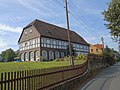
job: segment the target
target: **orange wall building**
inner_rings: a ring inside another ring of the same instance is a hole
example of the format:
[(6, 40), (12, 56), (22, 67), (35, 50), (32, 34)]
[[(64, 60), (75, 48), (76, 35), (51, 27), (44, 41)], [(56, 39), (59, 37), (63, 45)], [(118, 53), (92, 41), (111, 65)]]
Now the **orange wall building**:
[(90, 44), (90, 53), (93, 54), (97, 54), (102, 55), (103, 51), (103, 47), (105, 47), (101, 44), (96, 44), (94, 45)]

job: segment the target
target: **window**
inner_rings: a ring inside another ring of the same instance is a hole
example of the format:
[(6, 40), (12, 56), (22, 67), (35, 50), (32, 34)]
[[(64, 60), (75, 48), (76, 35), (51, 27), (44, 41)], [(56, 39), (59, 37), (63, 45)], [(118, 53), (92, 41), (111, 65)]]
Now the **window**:
[(54, 39), (53, 42), (54, 46), (56, 44)]
[(54, 42), (52, 38), (51, 40), (51, 44), (55, 43)]
[(41, 41), (41, 43), (44, 43), (44, 38), (42, 36)]
[(36, 51), (35, 54), (35, 58), (36, 60), (34, 61), (39, 61), (40, 57), (40, 55), (39, 51)]
[(29, 61), (29, 57), (28, 53), (25, 53), (25, 61)]
[(43, 58), (46, 60), (47, 60), (47, 51), (43, 50), (42, 53)]
[(24, 54), (21, 54), (21, 60), (24, 61)]
[(46, 38), (42, 38), (44, 39), (43, 43), (47, 43), (47, 42)]
[(44, 47), (44, 44), (41, 44), (41, 47)]
[(53, 51), (49, 51), (49, 60), (54, 60), (54, 52)]
[(61, 56), (62, 58), (66, 55), (65, 54), (64, 52), (61, 52)]
[(50, 39), (47, 38), (47, 44), (50, 44)]
[(32, 29), (30, 29), (30, 33), (32, 33)]
[(93, 52), (93, 49), (91, 49), (91, 52)]
[(55, 59), (60, 58), (60, 54), (57, 50), (55, 53), (55, 58), (57, 58)]
[(96, 49), (96, 52), (99, 53), (98, 49)]
[(35, 39), (32, 40), (33, 48), (35, 48)]
[(64, 42), (64, 46), (67, 46), (67, 44), (68, 43)]
[(38, 39), (38, 43), (40, 43), (40, 38), (38, 36), (37, 41)]
[(47, 47), (47, 44), (44, 44), (43, 47)]
[(27, 43), (25, 43), (25, 46), (27, 46)]
[(50, 48), (50, 44), (47, 44), (47, 47)]
[(27, 35), (27, 30), (28, 32), (27, 28), (25, 31), (25, 35)]
[(54, 48), (56, 48), (56, 45), (54, 45)]
[(30, 52), (30, 61), (34, 61), (34, 52)]
[(33, 39), (33, 44), (35, 44), (35, 39)]

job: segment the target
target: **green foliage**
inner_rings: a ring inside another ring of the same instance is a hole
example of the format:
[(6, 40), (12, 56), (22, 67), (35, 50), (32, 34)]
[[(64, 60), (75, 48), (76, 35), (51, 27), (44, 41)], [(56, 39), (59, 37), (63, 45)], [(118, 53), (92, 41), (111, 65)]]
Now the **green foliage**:
[(58, 59), (53, 60), (56, 61), (60, 61), (60, 59), (56, 58)]
[(118, 41), (120, 37), (120, 0), (112, 0), (109, 4), (109, 5), (108, 9), (103, 12), (102, 15), (103, 13), (105, 20), (109, 23), (105, 24), (107, 28), (111, 30), (110, 32), (112, 36), (113, 36), (116, 41)]
[(120, 62), (120, 58), (116, 58), (116, 62)]
[(70, 59), (70, 57), (67, 57), (67, 56), (62, 59), (65, 61), (69, 61)]
[(40, 56), (40, 61), (44, 62), (42, 61), (48, 61), (42, 56)]
[(103, 52), (103, 57), (105, 61), (105, 63), (110, 64), (108, 65), (113, 65), (115, 62), (115, 57), (114, 59), (115, 53), (114, 55), (114, 50), (109, 48), (107, 45)]
[(16, 51), (15, 52), (15, 58), (20, 58), (19, 50), (18, 50)]
[(4, 51), (2, 51), (1, 56), (3, 60), (14, 61), (15, 56), (15, 52), (10, 48), (11, 49), (8, 49)]
[(6, 51), (2, 51), (1, 56), (2, 60), (5, 60)]
[(79, 53), (75, 60), (87, 60), (87, 56), (83, 54), (80, 53), (80, 55)]
[(8, 49), (6, 50), (5, 59), (9, 61), (14, 61), (15, 56), (15, 52), (11, 49)]
[(70, 59), (70, 57), (67, 57), (67, 56), (63, 58), (56, 59), (53, 61), (69, 61)]

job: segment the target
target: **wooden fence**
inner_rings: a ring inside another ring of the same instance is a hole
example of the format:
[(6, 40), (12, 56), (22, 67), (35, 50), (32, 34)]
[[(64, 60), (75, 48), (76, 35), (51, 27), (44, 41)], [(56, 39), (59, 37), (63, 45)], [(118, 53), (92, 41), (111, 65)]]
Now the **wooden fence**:
[(88, 56), (88, 60), (95, 61), (102, 61), (103, 59), (102, 55), (93, 54), (89, 54)]
[(70, 66), (54, 68), (44, 69), (29, 70), (14, 72), (1, 73), (0, 84), (0, 90), (47, 90), (51, 87), (57, 84), (59, 84), (63, 82), (74, 78), (81, 75), (86, 72), (87, 68), (87, 62), (83, 63), (85, 64), (80, 65)]
[(104, 61), (102, 55), (93, 54), (89, 54), (88, 57), (88, 58), (90, 65), (91, 69), (100, 68), (102, 67), (104, 62), (102, 61)]

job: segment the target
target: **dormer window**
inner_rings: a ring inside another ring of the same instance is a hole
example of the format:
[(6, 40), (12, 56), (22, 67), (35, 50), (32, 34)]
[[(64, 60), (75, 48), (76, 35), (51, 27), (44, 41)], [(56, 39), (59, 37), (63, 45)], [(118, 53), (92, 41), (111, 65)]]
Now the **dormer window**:
[(25, 35), (27, 35), (27, 30), (25, 30)]
[(27, 43), (25, 43), (25, 46), (27, 46)]
[(32, 33), (32, 29), (30, 29), (30, 33)]

